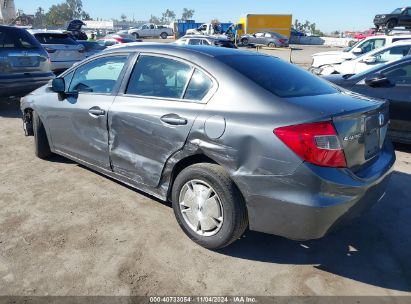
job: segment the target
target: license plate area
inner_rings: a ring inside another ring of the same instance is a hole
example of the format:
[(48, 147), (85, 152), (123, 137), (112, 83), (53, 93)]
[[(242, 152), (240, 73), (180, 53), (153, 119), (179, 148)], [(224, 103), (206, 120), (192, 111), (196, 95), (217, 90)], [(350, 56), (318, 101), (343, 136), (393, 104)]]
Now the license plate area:
[(365, 159), (369, 159), (376, 155), (379, 152), (380, 148), (380, 133), (379, 129), (374, 129), (365, 133)]
[(378, 154), (381, 148), (381, 127), (379, 120), (379, 114), (370, 116), (365, 119), (365, 134), (364, 138), (365, 152), (365, 159), (367, 160), (373, 157)]
[(35, 67), (39, 65), (38, 58), (30, 56), (26, 57), (18, 57), (13, 59), (12, 63), (13, 67)]

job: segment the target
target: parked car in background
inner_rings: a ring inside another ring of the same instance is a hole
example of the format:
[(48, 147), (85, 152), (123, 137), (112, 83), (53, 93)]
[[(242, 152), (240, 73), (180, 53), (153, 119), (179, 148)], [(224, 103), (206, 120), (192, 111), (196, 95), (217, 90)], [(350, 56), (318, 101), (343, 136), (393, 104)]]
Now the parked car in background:
[(389, 119), (387, 103), (340, 90), (308, 72), (278, 58), (260, 53), (205, 46), (180, 46), (173, 44), (136, 44), (107, 50), (98, 56), (90, 58), (67, 71), (50, 84), (21, 99), (21, 107), (28, 136), (34, 134), (36, 155), (43, 159), (57, 153), (163, 200), (172, 202), (177, 220), (184, 232), (194, 241), (207, 248), (214, 249), (226, 246), (238, 239), (248, 227), (253, 230), (301, 240), (321, 238), (336, 225), (364, 211), (382, 198), (395, 160), (392, 144), (385, 137)]
[(336, 65), (340, 64), (345, 61), (354, 59), (376, 49), (388, 46), (398, 41), (404, 40), (411, 39), (411, 35), (395, 35), (391, 36), (387, 35), (380, 35), (366, 38), (360, 41), (352, 47), (347, 48), (342, 51), (332, 51), (317, 53), (312, 56), (312, 63), (310, 71), (318, 75), (327, 75), (331, 74), (334, 70)]
[(213, 46), (231, 48), (237, 48), (231, 40), (227, 38), (215, 36), (197, 35), (186, 35), (174, 42), (179, 45), (200, 45)]
[(174, 33), (172, 29), (168, 27), (160, 25), (157, 25), (150, 23), (146, 24), (143, 24), (141, 28), (135, 29), (130, 29), (128, 32), (129, 34), (134, 36), (136, 39), (140, 38), (155, 37), (159, 37), (163, 39), (167, 39), (168, 36), (172, 36)]
[(399, 26), (403, 26), (409, 28), (411, 28), (411, 7), (405, 7), (403, 8), (399, 8), (395, 9), (392, 13), (388, 14), (380, 14), (375, 16), (374, 21), (374, 25), (376, 26), (377, 30), (381, 28), (393, 29), (395, 27)]
[(100, 52), (107, 48), (107, 46), (105, 46), (104, 42), (94, 41), (79, 41), (80, 44), (84, 46), (86, 58), (87, 58)]
[(51, 61), (51, 67), (53, 72), (59, 73), (71, 67), (75, 63), (80, 61), (86, 58), (85, 48), (80, 44), (72, 37), (70, 33), (66, 32), (59, 31), (37, 30), (28, 30), (41, 44), (49, 54)]
[(389, 101), (390, 117), (389, 134), (393, 141), (411, 144), (411, 57), (408, 56), (401, 59), (366, 71), (355, 75), (332, 75), (324, 77), (328, 80), (338, 85), (351, 91), (375, 98), (383, 99)]
[(115, 33), (117, 34), (110, 34), (97, 40), (99, 41), (98, 42), (102, 44), (103, 46), (108, 47), (115, 45), (136, 42), (140, 42), (143, 40), (139, 39), (135, 39), (132, 35), (126, 34), (121, 34)]
[(376, 29), (369, 29), (369, 30), (359, 33), (353, 36), (354, 39), (360, 40), (364, 39), (368, 37), (375, 36), (376, 34)]
[(0, 26), (0, 97), (23, 96), (46, 83), (54, 77), (51, 68), (49, 55), (37, 40), (24, 29), (6, 26)]
[(241, 36), (240, 41), (244, 46), (253, 45), (264, 45), (270, 47), (288, 47), (289, 45), (289, 38), (281, 34), (273, 32), (257, 32), (259, 33), (252, 34), (248, 34)]
[(399, 41), (389, 46), (377, 49), (355, 59), (346, 61), (338, 65), (333, 66), (334, 70), (333, 72), (331, 68), (327, 70), (332, 74), (356, 74), (365, 71), (374, 67), (386, 64), (386, 63), (400, 59), (405, 56), (411, 55), (411, 40), (406, 40), (402, 41)]

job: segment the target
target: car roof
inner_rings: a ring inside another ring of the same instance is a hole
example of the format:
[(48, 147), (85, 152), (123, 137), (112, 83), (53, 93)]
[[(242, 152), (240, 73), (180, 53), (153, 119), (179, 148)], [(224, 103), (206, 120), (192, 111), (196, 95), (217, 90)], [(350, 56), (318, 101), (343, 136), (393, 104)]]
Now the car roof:
[(112, 47), (104, 51), (105, 53), (124, 52), (146, 52), (161, 53), (166, 55), (168, 54), (176, 56), (187, 57), (197, 56), (200, 57), (211, 57), (230, 56), (234, 55), (253, 56), (268, 56), (261, 53), (254, 52), (250, 51), (244, 51), (236, 49), (202, 46), (180, 45), (175, 44), (153, 43), (136, 42)]
[(38, 29), (31, 29), (27, 31), (34, 35), (35, 34), (62, 34), (67, 35), (69, 32), (61, 30), (56, 30)]

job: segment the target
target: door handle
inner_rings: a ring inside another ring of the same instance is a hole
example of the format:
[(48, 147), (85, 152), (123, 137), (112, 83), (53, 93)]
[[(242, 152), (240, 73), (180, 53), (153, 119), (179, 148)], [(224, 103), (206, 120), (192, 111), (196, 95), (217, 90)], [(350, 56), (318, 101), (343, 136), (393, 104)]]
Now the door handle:
[(161, 117), (161, 121), (167, 124), (172, 125), (185, 125), (188, 123), (187, 119), (179, 116), (180, 115), (174, 114), (168, 114)]
[(94, 107), (90, 108), (88, 112), (89, 112), (90, 115), (97, 116), (101, 116), (105, 115), (105, 110), (101, 109), (102, 108), (95, 106), (97, 107)]

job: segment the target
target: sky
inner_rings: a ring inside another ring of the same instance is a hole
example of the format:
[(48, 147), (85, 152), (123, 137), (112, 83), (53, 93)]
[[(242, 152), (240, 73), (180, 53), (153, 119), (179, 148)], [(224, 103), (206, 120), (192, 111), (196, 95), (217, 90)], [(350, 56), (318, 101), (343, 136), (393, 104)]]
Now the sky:
[[(249, 14), (292, 14), (294, 19), (302, 21), (307, 20), (317, 24), (317, 28), (325, 32), (348, 30), (365, 30), (373, 26), (372, 22), (375, 15), (381, 13), (388, 13), (399, 7), (411, 5), (411, 1), (399, 0), (389, 1), (383, 0), (264, 0), (155, 0), (83, 0), (83, 9), (90, 14), (92, 18), (101, 18), (105, 20), (118, 19), (124, 13), (129, 19), (148, 20), (151, 15), (160, 16), (163, 11), (170, 9), (176, 13), (178, 19), (184, 7), (195, 10), (194, 19), (198, 22), (208, 22), (215, 18), (222, 22), (236, 22), (242, 16)], [(65, 2), (61, 0), (15, 0), (16, 9), (21, 9), (28, 14), (33, 14), (39, 6), (47, 10), (51, 5)]]

